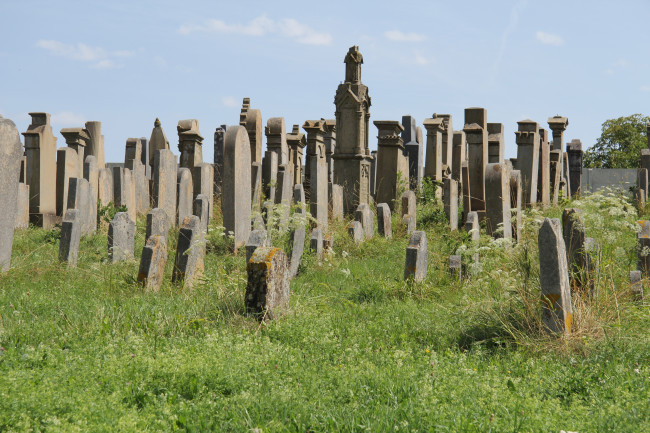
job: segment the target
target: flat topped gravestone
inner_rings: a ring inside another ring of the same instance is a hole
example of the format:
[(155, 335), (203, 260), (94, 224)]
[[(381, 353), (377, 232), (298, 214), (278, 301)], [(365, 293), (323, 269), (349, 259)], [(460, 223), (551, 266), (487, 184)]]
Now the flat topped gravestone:
[(83, 223), (80, 210), (76, 209), (68, 209), (65, 214), (61, 228), (61, 235), (59, 249), (59, 260), (66, 262), (69, 266), (73, 267), (77, 264), (80, 240), (82, 232), (82, 227)]
[(271, 320), (280, 316), (283, 310), (288, 307), (290, 292), (290, 284), (289, 265), (286, 254), (278, 248), (266, 247), (258, 247), (247, 264), (248, 282), (245, 297), (246, 312), (256, 316), (261, 320)]
[(137, 278), (147, 291), (159, 291), (163, 280), (165, 266), (168, 256), (166, 240), (161, 236), (154, 235), (148, 238), (142, 252), (139, 270)]
[(172, 278), (172, 282), (178, 282), (182, 284), (184, 288), (191, 288), (198, 277), (202, 276), (204, 269), (205, 245), (205, 232), (201, 226), (201, 222), (198, 216), (193, 215), (185, 218), (182, 223), (179, 232), (177, 247)]
[(20, 169), (22, 154), (22, 148), (18, 131), (14, 123), (10, 119), (5, 119), (0, 116), (0, 203), (2, 203), (2, 212), (0, 212), (0, 272), (6, 271), (10, 268), (10, 263), (17, 209)]
[(250, 234), (246, 246), (246, 264), (248, 262), (257, 248), (263, 246), (267, 246), (268, 242), (267, 237), (267, 230), (253, 230)]
[(148, 239), (152, 236), (161, 236), (167, 242), (169, 227), (170, 229), (170, 222), (166, 212), (160, 208), (153, 208), (147, 216), (147, 222), (145, 239)]
[(362, 224), (358, 221), (351, 221), (348, 226), (348, 233), (353, 240), (357, 244), (364, 242), (364, 233)]
[(407, 280), (411, 278), (417, 283), (425, 279), (427, 274), (428, 256), (426, 233), (423, 231), (414, 231), (411, 235), (406, 252), (406, 258), (404, 274), (404, 279)]
[(108, 238), (108, 248), (109, 262), (114, 263), (134, 258), (135, 224), (126, 212), (117, 212), (109, 225)]
[(369, 205), (365, 203), (361, 203), (357, 208), (355, 215), (355, 219), (362, 224), (365, 239), (371, 239), (374, 235), (374, 223), (371, 211)]

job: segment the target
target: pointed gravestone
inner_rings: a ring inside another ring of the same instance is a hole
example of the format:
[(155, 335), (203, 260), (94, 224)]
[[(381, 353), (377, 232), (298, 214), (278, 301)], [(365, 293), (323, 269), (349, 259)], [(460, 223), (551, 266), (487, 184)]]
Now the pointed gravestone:
[(137, 278), (139, 283), (141, 283), (147, 291), (159, 291), (163, 281), (165, 266), (168, 256), (166, 240), (161, 236), (150, 236), (147, 240), (142, 252), (139, 270)]
[(225, 138), (224, 161), (224, 169), (222, 207), (224, 226), (227, 232), (234, 232), (234, 247), (235, 251), (247, 241), (251, 226), (251, 169), (249, 137), (244, 127), (238, 126), (229, 126)]
[(76, 266), (78, 258), (80, 239), (82, 232), (82, 223), (81, 212), (77, 209), (68, 209), (64, 217), (61, 228), (61, 234), (59, 250), (59, 260), (62, 261), (67, 262), (69, 266)]
[(21, 159), (22, 159), (22, 148), (18, 131), (15, 125), (11, 120), (0, 117), (0, 202), (2, 205), (2, 212), (0, 212), (0, 272), (7, 271), (10, 265), (14, 232), (14, 227), (16, 220)]
[(117, 212), (109, 225), (108, 238), (108, 250), (109, 262), (114, 263), (134, 258), (135, 224), (126, 212)]
[(385, 238), (390, 239), (392, 238), (392, 230), (391, 213), (390, 208), (387, 203), (381, 203), (377, 205), (377, 219), (378, 229), (379, 235)]
[(150, 139), (148, 143), (149, 151), (149, 163), (153, 169), (155, 165), (154, 159), (156, 155), (159, 150), (170, 150), (169, 142), (158, 118), (156, 118), (154, 123), (154, 127), (151, 134)]
[(247, 264), (248, 282), (245, 297), (246, 314), (256, 315), (260, 320), (271, 320), (279, 317), (288, 306), (290, 294), (290, 284), (289, 265), (286, 254), (278, 248), (264, 247), (258, 247)]
[(559, 219), (553, 219), (545, 218), (538, 235), (538, 241), (540, 264), (540, 282), (542, 293), (542, 317), (544, 324), (551, 332), (568, 334), (571, 330), (572, 320), (572, 309), (566, 251)]
[(191, 288), (199, 277), (203, 274), (204, 268), (205, 244), (205, 232), (201, 226), (201, 222), (198, 216), (192, 215), (185, 218), (181, 224), (178, 237), (176, 253), (172, 278), (172, 282), (177, 282), (182, 284), (184, 288)]
[(409, 244), (406, 251), (406, 258), (404, 276), (405, 281), (411, 277), (415, 283), (419, 282), (426, 278), (428, 261), (428, 254), (426, 234), (424, 231), (414, 231), (410, 237)]
[(192, 215), (193, 211), (193, 188), (191, 172), (188, 168), (179, 167), (177, 171), (177, 224), (181, 225), (185, 218)]

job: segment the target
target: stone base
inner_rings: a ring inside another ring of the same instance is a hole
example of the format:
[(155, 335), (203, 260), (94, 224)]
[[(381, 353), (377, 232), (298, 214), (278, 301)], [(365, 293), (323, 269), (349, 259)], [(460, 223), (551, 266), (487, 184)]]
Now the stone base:
[(370, 164), (371, 157), (363, 155), (339, 156), (335, 154), (334, 157), (336, 169), (334, 175), (334, 183), (342, 186), (343, 190), (343, 197), (344, 213), (348, 215), (353, 215), (359, 204), (364, 203), (368, 204), (370, 200)]
[(62, 217), (51, 214), (34, 213), (30, 213), (29, 216), (30, 223), (37, 227), (48, 229), (52, 229), (58, 224), (62, 224)]

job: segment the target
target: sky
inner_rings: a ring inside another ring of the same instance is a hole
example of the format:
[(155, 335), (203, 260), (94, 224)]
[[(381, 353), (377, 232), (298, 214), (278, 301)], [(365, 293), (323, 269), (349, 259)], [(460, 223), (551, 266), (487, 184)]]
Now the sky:
[[(127, 137), (149, 137), (156, 117), (160, 118), (173, 151), (179, 154), (176, 126), (180, 119), (198, 119), (204, 140), (203, 160), (212, 162), (214, 129), (222, 124), (237, 125), (243, 97), (251, 97), (251, 107), (260, 109), (265, 125), (268, 118), (284, 116), (287, 130), (309, 119), (334, 118), (334, 92), (346, 73), (343, 60), (350, 46), (357, 44), (364, 58), (361, 81), (369, 87), (371, 120), (401, 120), (402, 115), (414, 115), (419, 125), (434, 113), (451, 113), (454, 130), (463, 129), (465, 107), (484, 107), (489, 121), (505, 124), (506, 157), (516, 157), (515, 122), (530, 118), (548, 129), (547, 118), (558, 114), (569, 118), (564, 142), (578, 138), (586, 149), (597, 141), (604, 120), (638, 113), (650, 115), (650, 2), (646, 0), (594, 1), (504, 1), (332, 1), (322, 2), (288, 1), (72, 1), (0, 0), (0, 115), (12, 119), (23, 133), (30, 123), (29, 112), (48, 111), (59, 148), (66, 145), (59, 131), (67, 127), (81, 127), (89, 120), (101, 120), (107, 162), (123, 162)], [(370, 148), (377, 149), (376, 128), (371, 125)]]

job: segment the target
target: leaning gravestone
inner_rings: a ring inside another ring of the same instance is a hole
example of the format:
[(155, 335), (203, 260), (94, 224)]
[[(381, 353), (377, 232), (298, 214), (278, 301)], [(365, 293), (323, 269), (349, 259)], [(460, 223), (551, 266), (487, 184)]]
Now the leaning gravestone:
[(391, 212), (387, 203), (381, 203), (377, 205), (377, 215), (378, 229), (379, 235), (390, 240), (392, 237)]
[(290, 279), (287, 256), (281, 249), (268, 247), (258, 247), (247, 264), (248, 282), (245, 297), (246, 312), (256, 316), (261, 320), (267, 319), (271, 320), (280, 316), (283, 310), (288, 307), (290, 292)]
[(425, 279), (427, 274), (428, 256), (426, 233), (423, 231), (414, 231), (411, 235), (406, 252), (406, 258), (404, 276), (405, 281), (411, 277), (415, 283), (419, 282)]
[(630, 287), (632, 296), (635, 302), (643, 302), (643, 298), (644, 294), (643, 289), (643, 284), (641, 271), (636, 270), (634, 271), (630, 271), (629, 278), (630, 276)]
[(22, 156), (22, 148), (17, 128), (13, 122), (0, 116), (0, 202), (2, 205), (2, 212), (0, 212), (0, 272), (9, 270), (12, 248), (18, 200), (18, 190), (20, 171), (20, 167)]
[(148, 238), (142, 251), (140, 265), (137, 279), (144, 287), (148, 291), (159, 291), (163, 280), (165, 265), (168, 257), (167, 248), (167, 243), (163, 237), (154, 235)]
[(135, 222), (130, 219), (128, 213), (124, 212), (117, 212), (109, 225), (108, 238), (108, 254), (110, 263), (114, 263), (131, 259), (134, 257)]
[(77, 263), (82, 226), (81, 210), (75, 209), (68, 209), (64, 217), (61, 228), (61, 234), (59, 250), (59, 260), (62, 261), (67, 262), (69, 266), (74, 267)]
[(224, 160), (224, 169), (222, 203), (223, 220), (226, 231), (234, 233), (234, 247), (235, 251), (247, 241), (251, 226), (251, 160), (249, 139), (245, 128), (241, 126), (229, 126), (225, 137)]
[(205, 233), (202, 227), (199, 217), (192, 215), (185, 218), (181, 224), (178, 239), (173, 273), (172, 276), (172, 282), (181, 282), (184, 288), (191, 288), (198, 277), (202, 275), (204, 268), (205, 244)]
[(145, 239), (148, 239), (152, 236), (161, 236), (164, 240), (167, 244), (168, 237), (168, 233), (170, 226), (169, 219), (166, 212), (162, 209), (158, 208), (153, 208), (147, 216), (147, 220), (146, 233)]
[(551, 332), (569, 334), (571, 330), (572, 320), (572, 311), (570, 287), (565, 244), (563, 239), (560, 220), (545, 218), (538, 235), (538, 241), (540, 264), (540, 282), (542, 294), (542, 317), (544, 324)]

